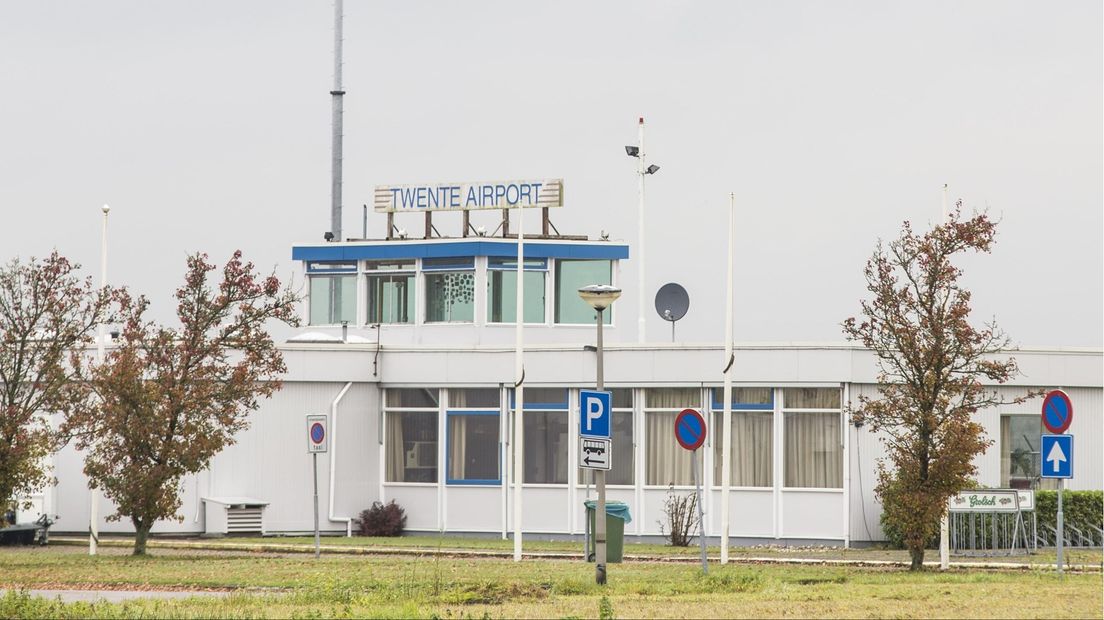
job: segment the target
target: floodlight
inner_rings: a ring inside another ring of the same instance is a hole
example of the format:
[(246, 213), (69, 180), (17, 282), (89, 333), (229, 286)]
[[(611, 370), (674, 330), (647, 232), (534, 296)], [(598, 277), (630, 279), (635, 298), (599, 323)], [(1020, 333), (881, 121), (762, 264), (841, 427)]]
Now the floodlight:
[(645, 171), (645, 174), (653, 174), (659, 170), (659, 166), (653, 164), (648, 166)]
[(628, 156), (635, 157), (639, 157), (639, 147), (635, 146), (625, 146), (625, 150)]
[(328, 231), (324, 233), (324, 240), (328, 242), (329, 242), (333, 241), (334, 237), (334, 236), (333, 232)]

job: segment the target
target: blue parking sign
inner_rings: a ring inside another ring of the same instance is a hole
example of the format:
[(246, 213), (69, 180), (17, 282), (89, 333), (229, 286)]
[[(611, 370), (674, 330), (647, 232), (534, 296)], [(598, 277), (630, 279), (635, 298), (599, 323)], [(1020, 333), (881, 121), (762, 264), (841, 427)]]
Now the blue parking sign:
[(1042, 463), (1041, 468), (1041, 477), (1046, 478), (1055, 478), (1068, 479), (1072, 478), (1073, 448), (1073, 435), (1042, 435), (1041, 448)]
[(610, 422), (612, 398), (611, 392), (605, 391), (580, 390), (580, 435), (586, 437), (593, 437), (610, 438)]

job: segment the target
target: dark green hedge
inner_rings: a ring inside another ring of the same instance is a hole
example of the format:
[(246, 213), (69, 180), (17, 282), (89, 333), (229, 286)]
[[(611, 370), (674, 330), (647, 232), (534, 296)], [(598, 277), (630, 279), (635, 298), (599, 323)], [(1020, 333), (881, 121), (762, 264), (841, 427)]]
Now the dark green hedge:
[[(1104, 491), (1068, 491), (1063, 491), (1063, 503), (1064, 523), (1087, 532), (1092, 527), (1100, 528), (1104, 522)], [(1038, 523), (1054, 527), (1056, 523), (1057, 499), (1057, 491), (1048, 491), (1044, 490), (1035, 492)], [(889, 544), (895, 548), (904, 548), (903, 539), (894, 524), (888, 522), (883, 511), (880, 521), (882, 529)], [(938, 534), (928, 543), (927, 548), (938, 548)]]
[[(1104, 521), (1104, 491), (1068, 491), (1063, 491), (1063, 509), (1064, 523), (1082, 530), (1088, 530), (1093, 527), (1101, 528)], [(1036, 491), (1036, 508), (1038, 515), (1038, 522), (1047, 524), (1053, 527), (1056, 523), (1057, 499), (1058, 491)]]

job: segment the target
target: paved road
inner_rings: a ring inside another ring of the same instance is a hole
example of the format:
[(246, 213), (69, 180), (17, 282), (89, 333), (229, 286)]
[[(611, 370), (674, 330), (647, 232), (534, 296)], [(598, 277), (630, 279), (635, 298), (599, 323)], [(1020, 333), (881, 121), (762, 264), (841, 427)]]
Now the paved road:
[[(198, 596), (208, 596), (223, 597), (228, 596), (229, 592), (211, 591), (147, 591), (125, 590), (50, 590), (32, 589), (27, 591), (30, 595), (52, 599), (59, 599), (64, 603), (81, 602), (106, 602), (115, 603), (144, 598), (149, 599), (180, 599)], [(0, 595), (6, 594), (6, 590), (0, 590)]]

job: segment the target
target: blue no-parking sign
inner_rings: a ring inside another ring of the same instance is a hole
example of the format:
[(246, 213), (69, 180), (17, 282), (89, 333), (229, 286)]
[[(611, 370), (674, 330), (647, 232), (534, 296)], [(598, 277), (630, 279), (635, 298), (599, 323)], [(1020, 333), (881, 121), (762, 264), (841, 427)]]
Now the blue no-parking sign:
[(607, 391), (580, 390), (580, 435), (586, 437), (593, 437), (610, 438), (610, 424), (612, 393)]
[(1041, 474), (1042, 478), (1056, 478), (1067, 479), (1072, 478), (1073, 462), (1073, 435), (1042, 435), (1041, 448), (1042, 461)]

